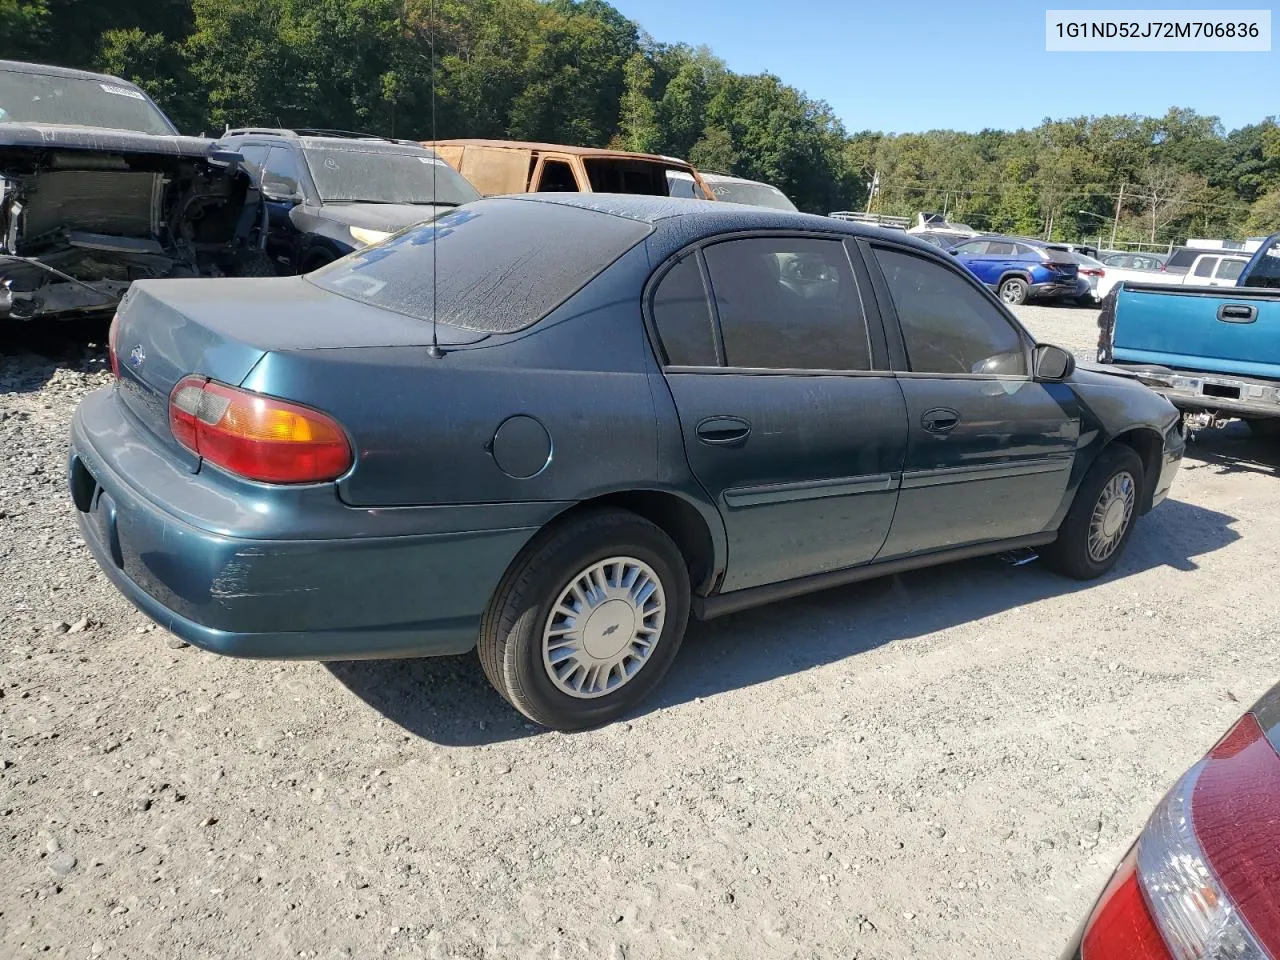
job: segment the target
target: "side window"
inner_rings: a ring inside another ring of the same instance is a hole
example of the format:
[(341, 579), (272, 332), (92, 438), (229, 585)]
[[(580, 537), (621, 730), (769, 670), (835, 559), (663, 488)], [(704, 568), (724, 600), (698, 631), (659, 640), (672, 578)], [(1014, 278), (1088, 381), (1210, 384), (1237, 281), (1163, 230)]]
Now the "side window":
[(1017, 244), (1017, 254), (1020, 259), (1029, 260), (1042, 260), (1043, 258), (1038, 248), (1032, 247), (1025, 244)]
[(267, 155), (262, 172), (262, 189), (270, 195), (284, 199), (293, 197), (299, 194), (300, 190), (298, 182), (299, 173), (296, 159), (291, 151), (285, 148), (273, 147)]
[(1194, 276), (1207, 278), (1212, 276), (1214, 269), (1218, 263), (1218, 259), (1213, 257), (1202, 257), (1196, 264), (1193, 272)]
[(989, 241), (987, 248), (987, 255), (1007, 257), (1013, 256), (1017, 252), (1021, 252), (1016, 245), (1010, 242), (998, 241)]
[(841, 241), (793, 237), (774, 237), (724, 241), (704, 249), (718, 312), (727, 365), (734, 367), (784, 369), (870, 370), (870, 354), (866, 320), (846, 251)]
[(887, 282), (905, 342), (911, 371), (941, 374), (991, 373), (1012, 376), (1028, 375), (1024, 341), (997, 308), (955, 272), (920, 257), (878, 247), (874, 253)]
[(701, 192), (691, 177), (686, 177), (673, 172), (667, 172), (668, 193), (671, 197), (702, 199)]
[(538, 188), (539, 192), (579, 192), (572, 168), (567, 162), (556, 160), (549, 160), (544, 163), (542, 175)]
[(1216, 275), (1216, 279), (1233, 280), (1237, 280), (1244, 268), (1245, 262), (1237, 260), (1230, 260), (1224, 259), (1220, 264), (1219, 268)]
[(696, 258), (690, 253), (668, 271), (659, 283), (652, 300), (652, 314), (667, 363), (676, 366), (717, 366), (710, 311)]
[(261, 145), (243, 145), (234, 149), (244, 158), (244, 164), (251, 176), (258, 177), (268, 151), (268, 147)]
[(977, 241), (972, 241), (960, 244), (953, 247), (953, 251), (961, 255), (968, 256), (977, 256), (982, 255), (988, 250), (988, 241), (982, 240)]

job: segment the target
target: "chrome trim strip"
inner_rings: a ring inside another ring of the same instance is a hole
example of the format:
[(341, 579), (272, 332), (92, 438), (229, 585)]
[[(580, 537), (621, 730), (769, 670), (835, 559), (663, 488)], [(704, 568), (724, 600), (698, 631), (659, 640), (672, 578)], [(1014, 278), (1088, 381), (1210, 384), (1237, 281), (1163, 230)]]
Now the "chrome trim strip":
[(896, 473), (764, 485), (730, 489), (723, 492), (726, 505), (736, 508), (776, 503), (808, 500), (867, 493), (892, 491), (898, 487), (900, 481)]
[(1000, 479), (1056, 472), (1069, 469), (1073, 461), (1071, 456), (1030, 459), (938, 469), (911, 471), (904, 473), (901, 485), (902, 489), (920, 488), (982, 480)]

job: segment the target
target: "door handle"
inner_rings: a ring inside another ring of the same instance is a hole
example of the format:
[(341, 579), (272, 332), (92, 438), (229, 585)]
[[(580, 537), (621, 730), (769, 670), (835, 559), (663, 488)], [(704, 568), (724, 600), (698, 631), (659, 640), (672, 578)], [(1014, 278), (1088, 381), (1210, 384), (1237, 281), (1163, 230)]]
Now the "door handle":
[(921, 426), (927, 431), (937, 434), (947, 434), (959, 424), (960, 416), (958, 412), (949, 408), (935, 408), (925, 412), (921, 418)]
[(1218, 309), (1216, 318), (1220, 321), (1234, 323), (1251, 323), (1257, 320), (1257, 307), (1250, 305), (1231, 303), (1224, 303)]
[(715, 446), (736, 446), (745, 442), (751, 431), (750, 422), (742, 418), (729, 416), (708, 417), (697, 424), (695, 431), (700, 442)]

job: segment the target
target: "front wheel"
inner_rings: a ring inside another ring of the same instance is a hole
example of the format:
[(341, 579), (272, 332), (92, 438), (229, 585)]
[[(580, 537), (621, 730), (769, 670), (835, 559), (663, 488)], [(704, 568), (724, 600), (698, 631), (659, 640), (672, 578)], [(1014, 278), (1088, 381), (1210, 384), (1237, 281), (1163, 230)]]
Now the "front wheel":
[(1132, 448), (1117, 444), (1104, 449), (1086, 474), (1067, 514), (1059, 528), (1057, 541), (1042, 549), (1042, 555), (1053, 568), (1070, 577), (1083, 580), (1098, 578), (1112, 569), (1126, 546), (1139, 510), (1144, 478), (1143, 462)]
[(605, 510), (576, 516), (535, 539), (516, 559), (495, 592), (481, 623), (478, 651), (486, 677), (509, 702), (533, 722), (568, 732), (608, 723), (627, 713), (652, 692), (674, 660), (685, 631), (691, 599), (686, 563), (670, 538), (659, 527), (627, 511)]
[(1003, 302), (1013, 305), (1020, 305), (1025, 303), (1028, 297), (1029, 288), (1026, 282), (1020, 278), (1012, 277), (1003, 281), (998, 288), (998, 294)]

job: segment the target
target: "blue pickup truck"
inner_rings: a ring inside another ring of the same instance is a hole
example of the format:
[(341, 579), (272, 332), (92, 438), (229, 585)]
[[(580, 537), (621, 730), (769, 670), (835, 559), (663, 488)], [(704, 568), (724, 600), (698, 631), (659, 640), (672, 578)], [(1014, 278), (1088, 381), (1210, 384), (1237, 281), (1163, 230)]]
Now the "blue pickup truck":
[(1177, 407), (1207, 426), (1231, 418), (1241, 418), (1259, 433), (1280, 433), (1280, 233), (1270, 237), (1252, 257), (1233, 288), (1121, 283), (1105, 299), (1099, 321), (1098, 362), (1121, 368), (1167, 398)]

